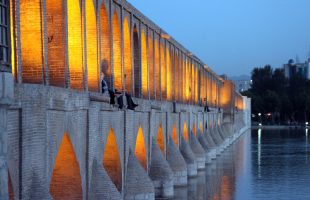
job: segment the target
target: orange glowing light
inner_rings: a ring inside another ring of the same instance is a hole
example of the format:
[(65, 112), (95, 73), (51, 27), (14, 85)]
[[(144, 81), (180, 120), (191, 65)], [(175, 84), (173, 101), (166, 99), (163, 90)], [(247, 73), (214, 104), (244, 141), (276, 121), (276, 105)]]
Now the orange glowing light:
[(33, 1), (25, 0), (20, 0), (20, 30), (21, 48), (22, 68), (23, 66), (22, 75), (23, 82), (28, 83), (34, 83), (41, 84), (43, 81), (43, 72), (42, 67), (43, 63), (42, 56), (42, 31), (41, 26), (42, 28), (41, 19), (41, 0), (31, 0)]
[(122, 187), (122, 173), (120, 155), (118, 149), (117, 141), (114, 133), (112, 128), (111, 128), (108, 135), (106, 143), (105, 151), (104, 152), (103, 165), (106, 170), (112, 181), (118, 189), (120, 191)]
[(132, 66), (131, 59), (132, 55), (131, 50), (131, 38), (129, 24), (127, 15), (124, 19), (123, 25), (124, 51), (124, 69), (126, 77), (125, 84), (125, 88), (127, 92), (131, 94), (132, 92)]
[(142, 89), (143, 97), (147, 98), (148, 96), (148, 66), (147, 53), (147, 49), (146, 36), (145, 31), (146, 30), (142, 29), (141, 42), (141, 47), (142, 69)]
[(93, 3), (93, 0), (86, 0), (85, 4), (86, 8), (86, 31), (87, 51), (87, 61), (88, 81), (88, 85), (89, 91), (99, 91), (99, 72), (98, 68), (97, 41), (97, 24), (96, 18), (95, 7)]
[(64, 18), (63, 13), (63, 2), (58, 0), (46, 0), (47, 25), (48, 47), (48, 64), (49, 84), (54, 86), (65, 87), (65, 71), (64, 73), (65, 65), (65, 61), (64, 57), (65, 53), (64, 36), (63, 31), (64, 33), (63, 27), (64, 21), (63, 23)]
[(165, 153), (165, 144), (164, 135), (162, 130), (162, 126), (161, 125), (158, 129), (157, 138), (157, 143), (159, 147), (162, 152), (163, 156)]
[(188, 131), (186, 122), (185, 121), (183, 128), (183, 136), (186, 142), (188, 142), (189, 136), (188, 135)]
[(84, 88), (83, 83), (83, 76), (82, 49), (82, 33), (80, 9), (80, 1), (78, 0), (68, 0), (67, 6), (68, 24), (68, 54), (69, 64), (70, 80), (71, 88), (76, 89), (80, 89), (80, 90)]
[(172, 100), (171, 91), (172, 78), (171, 75), (171, 62), (170, 51), (169, 44), (166, 48), (166, 63), (167, 69), (166, 67), (167, 81), (167, 98), (168, 100)]
[(156, 95), (156, 99), (160, 99), (161, 95), (161, 86), (160, 81), (161, 81), (160, 64), (160, 60), (159, 43), (158, 36), (156, 36), (155, 39), (155, 81)]
[(111, 46), (110, 29), (109, 18), (108, 18), (106, 9), (104, 3), (102, 3), (100, 10), (100, 22), (101, 28), (100, 26), (101, 38), (101, 61), (100, 66), (101, 64), (101, 69), (105, 74), (107, 78), (106, 79), (108, 82), (108, 84), (112, 82), (110, 82), (111, 76)]
[(148, 42), (148, 58), (149, 58), (148, 62), (149, 68), (149, 88), (150, 96), (153, 100), (155, 97), (155, 77), (154, 60), (154, 53), (153, 46), (154, 48), (153, 41), (153, 33), (150, 29), (149, 31)]
[(172, 131), (172, 137), (175, 144), (178, 145), (178, 138), (176, 124), (174, 123)]
[(167, 70), (165, 58), (165, 47), (163, 42), (162, 41), (160, 46), (161, 66), (161, 84), (162, 98), (165, 99), (166, 99), (167, 95)]
[(12, 74), (14, 79), (16, 79), (16, 75), (17, 75), (16, 71), (18, 71), (15, 68), (15, 44), (14, 31), (15, 33), (14, 24), (14, 19), (15, 19), (13, 15), (13, 3), (11, 3), (10, 6), (10, 33), (11, 49), (11, 60)]
[(120, 90), (122, 90), (123, 83), (122, 82), (122, 76), (121, 51), (121, 37), (120, 26), (118, 16), (116, 11), (115, 10), (113, 17), (113, 58), (114, 76), (114, 85), (115, 89)]
[(192, 131), (195, 137), (197, 137), (196, 124), (193, 124), (192, 129)]
[(203, 123), (204, 122), (200, 121), (199, 129), (201, 134), (203, 134)]
[(137, 138), (136, 141), (135, 154), (137, 158), (141, 164), (146, 170), (147, 168), (147, 153), (145, 143), (144, 136), (141, 126), (138, 130)]
[(54, 199), (81, 199), (83, 198), (80, 172), (80, 168), (76, 158), (72, 144), (68, 135), (65, 133), (61, 142), (56, 159), (52, 177), (50, 187), (50, 192)]

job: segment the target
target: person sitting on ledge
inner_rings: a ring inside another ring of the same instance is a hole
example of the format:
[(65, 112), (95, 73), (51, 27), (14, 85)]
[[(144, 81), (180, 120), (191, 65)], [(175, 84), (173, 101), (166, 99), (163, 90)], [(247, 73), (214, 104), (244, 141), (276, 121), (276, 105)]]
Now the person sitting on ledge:
[(210, 110), (207, 103), (207, 99), (205, 97), (204, 102), (205, 100), (204, 112), (210, 112)]
[[(108, 89), (108, 85), (104, 78), (105, 78), (105, 75), (102, 71), (101, 76), (101, 81), (102, 93), (105, 94), (109, 94), (110, 98), (110, 104), (115, 105), (115, 97), (117, 97), (117, 102), (119, 106), (119, 109), (123, 109), (124, 105), (123, 100), (123, 94), (120, 92), (116, 90), (110, 90)], [(134, 103), (132, 99), (130, 94), (125, 93), (126, 98), (127, 102), (127, 108), (131, 110), (134, 110), (138, 105)]]

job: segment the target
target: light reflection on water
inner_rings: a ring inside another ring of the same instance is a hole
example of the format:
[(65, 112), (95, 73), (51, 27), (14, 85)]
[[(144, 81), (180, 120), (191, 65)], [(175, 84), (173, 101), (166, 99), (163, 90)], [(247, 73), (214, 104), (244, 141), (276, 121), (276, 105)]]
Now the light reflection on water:
[(259, 130), (255, 129), (245, 134), (219, 157), (207, 166), (206, 170), (199, 172), (199, 176), (193, 179), (189, 179), (188, 187), (175, 188), (175, 200), (257, 200), (273, 200), (310, 199), (310, 171), (308, 134), (308, 130), (304, 129), (295, 130)]

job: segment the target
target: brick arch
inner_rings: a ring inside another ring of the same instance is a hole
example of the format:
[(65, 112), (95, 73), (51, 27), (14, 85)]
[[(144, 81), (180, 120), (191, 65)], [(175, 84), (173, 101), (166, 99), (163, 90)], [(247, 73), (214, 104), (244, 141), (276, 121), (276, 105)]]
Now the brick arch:
[(48, 53), (48, 60), (49, 80), (49, 84), (55, 86), (64, 87), (65, 85), (65, 46), (64, 42), (65, 40), (65, 36), (63, 27), (64, 21), (63, 10), (64, 8), (63, 1), (55, 0), (47, 0), (46, 3), (46, 13), (48, 17), (47, 20)]
[(157, 143), (161, 151), (162, 151), (163, 155), (165, 154), (165, 139), (162, 128), (162, 125), (160, 125), (158, 129), (157, 136)]
[(178, 137), (176, 123), (174, 123), (172, 130), (172, 138), (176, 145), (178, 144)]
[(130, 28), (127, 15), (125, 17), (123, 23), (123, 29), (124, 47), (124, 77), (126, 74), (125, 84), (125, 88), (128, 93), (132, 94), (132, 65), (131, 60), (132, 56), (131, 47), (131, 39)]
[(115, 9), (113, 16), (113, 31), (112, 29), (113, 35), (113, 71), (114, 85), (115, 89), (122, 90), (123, 83), (122, 80), (123, 80), (122, 75), (122, 64), (121, 59), (122, 61), (121, 54), (121, 33), (119, 19), (118, 15), (116, 10)]
[(82, 23), (81, 21), (80, 2), (79, 0), (68, 0), (67, 12), (68, 18), (68, 60), (69, 66), (70, 82), (71, 88), (76, 89), (80, 89), (81, 91), (84, 87), (83, 82), (84, 84), (83, 77), (83, 70), (82, 65), (83, 67), (82, 54), (82, 34), (81, 29)]
[(109, 20), (106, 8), (104, 3), (102, 3), (100, 9), (100, 34), (101, 54), (101, 64), (100, 62), (102, 72), (106, 73), (105, 74), (107, 83), (111, 89), (112, 84), (111, 79), (111, 73), (112, 75), (111, 68), (111, 47), (110, 49), (111, 44), (110, 31), (110, 27)]
[(141, 61), (140, 46), (138, 29), (136, 24), (134, 24), (133, 31), (133, 50), (134, 56), (133, 54), (134, 62), (134, 93), (135, 97), (140, 97), (141, 93)]
[(97, 24), (95, 8), (93, 1), (94, 0), (86, 0), (85, 4), (86, 14), (86, 28), (87, 54), (87, 63), (88, 83), (88, 87), (89, 91), (99, 91), (99, 74), (97, 58), (98, 57), (97, 52)]
[(82, 184), (80, 173), (80, 169), (74, 150), (73, 146), (67, 133), (65, 133), (60, 144), (58, 152), (56, 159), (52, 176), (50, 186), (50, 192), (52, 196), (55, 200), (60, 199), (83, 199)]
[(117, 143), (117, 140), (114, 132), (112, 128), (111, 127), (107, 137), (104, 153), (103, 161), (103, 165), (106, 170), (112, 181), (118, 189), (120, 191), (122, 187), (122, 172), (121, 161)]
[(135, 150), (135, 154), (137, 158), (141, 164), (146, 170), (147, 168), (147, 151), (145, 143), (144, 135), (143, 131), (141, 127), (139, 127), (138, 132), (136, 139)]
[(189, 138), (189, 135), (187, 126), (186, 122), (184, 122), (183, 129), (183, 137), (186, 142), (188, 142)]
[[(20, 14), (20, 26), (21, 54), (22, 72), (22, 76), (23, 82), (28, 83), (43, 84), (43, 72), (42, 68), (43, 60), (43, 51), (42, 53), (43, 46), (42, 42), (43, 40), (42, 35), (41, 10), (40, 5), (41, 7), (41, 0), (31, 0), (33, 1), (25, 0), (20, 0), (20, 13), (17, 13), (17, 15)], [(34, 42), (34, 38), (35, 38), (37, 42)]]

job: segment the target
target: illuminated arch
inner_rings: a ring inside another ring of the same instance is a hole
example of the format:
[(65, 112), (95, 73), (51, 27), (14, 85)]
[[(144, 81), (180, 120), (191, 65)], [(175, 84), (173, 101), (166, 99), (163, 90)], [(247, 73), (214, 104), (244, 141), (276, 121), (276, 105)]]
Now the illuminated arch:
[[(20, 28), (21, 50), (22, 75), (23, 82), (28, 83), (34, 83), (39, 84), (43, 83), (43, 72), (42, 68), (43, 64), (43, 56), (42, 52), (43, 46), (42, 42), (43, 40), (42, 35), (41, 1), (39, 0), (31, 0), (33, 1), (25, 0), (20, 0)], [(35, 38), (36, 42), (33, 42)]]
[(141, 93), (141, 63), (140, 46), (139, 37), (137, 28), (135, 23), (133, 30), (133, 40), (134, 64), (134, 93), (135, 97), (140, 97)]
[(128, 93), (132, 94), (132, 69), (131, 56), (132, 58), (131, 51), (131, 41), (130, 37), (131, 37), (128, 19), (127, 15), (124, 19), (123, 25), (123, 29), (124, 47), (124, 70), (125, 72), (124, 77), (126, 74), (125, 84), (125, 88)]
[(101, 6), (100, 9), (100, 32), (101, 54), (101, 69), (104, 73), (105, 74), (107, 83), (111, 89), (112, 84), (111, 81), (111, 51), (110, 30), (110, 26), (108, 17), (104, 2)]
[(160, 64), (160, 60), (159, 43), (158, 37), (156, 34), (155, 37), (156, 35), (155, 40), (155, 46), (154, 44), (155, 48), (155, 81), (156, 95), (156, 99), (160, 99), (161, 95), (161, 83), (160, 85), (161, 77)]
[(161, 66), (161, 84), (162, 98), (165, 100), (167, 97), (167, 75), (165, 55), (165, 47), (164, 42), (160, 42), (160, 50)]
[(147, 152), (145, 144), (144, 136), (141, 126), (138, 130), (138, 132), (136, 140), (135, 154), (137, 158), (141, 164), (146, 170), (147, 168)]
[(141, 73), (142, 71), (142, 91), (143, 97), (147, 98), (148, 96), (148, 67), (147, 50), (147, 45), (146, 34), (144, 29), (142, 29), (141, 40), (141, 52), (142, 64), (142, 68)]
[(154, 59), (154, 49), (153, 39), (154, 39), (153, 35), (153, 31), (149, 29), (148, 40), (148, 55), (149, 63), (148, 61), (149, 71), (149, 91), (151, 99), (155, 99), (155, 76)]
[(158, 129), (157, 138), (157, 143), (159, 147), (162, 152), (163, 156), (165, 153), (165, 138), (162, 130), (162, 126), (161, 125)]
[(122, 173), (120, 155), (118, 149), (117, 141), (114, 133), (112, 128), (111, 128), (108, 135), (104, 152), (103, 165), (106, 170), (112, 181), (118, 189), (120, 191), (122, 187)]
[(172, 100), (171, 89), (172, 83), (171, 66), (171, 62), (170, 51), (169, 44), (166, 48), (166, 63), (167, 69), (166, 67), (167, 81), (167, 86), (166, 84), (167, 90), (167, 98), (168, 100)]
[(67, 6), (68, 24), (68, 52), (70, 80), (71, 88), (76, 89), (83, 89), (84, 87), (83, 82), (84, 84), (83, 77), (83, 67), (82, 56), (83, 58), (82, 49), (82, 31), (81, 33), (82, 28), (80, 8), (80, 1), (78, 0), (68, 0)]
[(48, 48), (48, 60), (49, 80), (49, 84), (52, 85), (61, 87), (65, 86), (65, 57), (64, 34), (63, 23), (64, 25), (63, 6), (63, 1), (55, 0), (46, 0), (47, 23)]
[(80, 168), (71, 142), (69, 136), (65, 133), (59, 148), (55, 163), (52, 177), (50, 187), (50, 192), (54, 199), (83, 199), (82, 190), (82, 185), (80, 173)]
[(183, 136), (186, 142), (188, 142), (189, 137), (188, 132), (187, 126), (186, 122), (184, 122), (183, 131)]
[(122, 90), (122, 75), (121, 50), (121, 36), (120, 25), (117, 13), (118, 12), (114, 11), (113, 18), (113, 59), (114, 77), (114, 85), (115, 89), (120, 90)]
[(199, 128), (201, 135), (203, 132), (203, 123), (201, 119), (199, 126)]
[(180, 92), (181, 94), (180, 90), (182, 89), (182, 85), (180, 83), (180, 78), (181, 80), (180, 76), (181, 78), (179, 67), (179, 58), (178, 51), (176, 48), (175, 53), (175, 60), (174, 58), (175, 62), (173, 62), (175, 63), (174, 67), (175, 65), (174, 74), (172, 71), (173, 78), (174, 76), (174, 81), (173, 85), (175, 85), (178, 87), (174, 87), (174, 90), (175, 100), (178, 101), (180, 100)]
[(87, 62), (88, 82), (88, 87), (89, 91), (99, 91), (99, 74), (98, 65), (97, 58), (98, 60), (97, 49), (97, 25), (95, 7), (93, 3), (93, 0), (86, 0), (85, 4), (86, 8), (86, 32), (87, 52)]
[(173, 141), (176, 143), (174, 144), (178, 144), (178, 136), (177, 132), (176, 123), (174, 123), (172, 130), (172, 135)]

